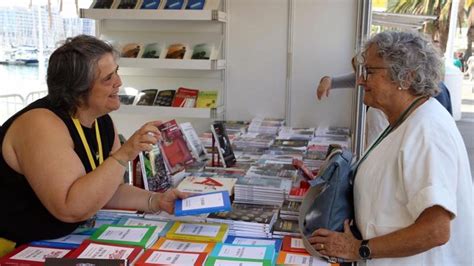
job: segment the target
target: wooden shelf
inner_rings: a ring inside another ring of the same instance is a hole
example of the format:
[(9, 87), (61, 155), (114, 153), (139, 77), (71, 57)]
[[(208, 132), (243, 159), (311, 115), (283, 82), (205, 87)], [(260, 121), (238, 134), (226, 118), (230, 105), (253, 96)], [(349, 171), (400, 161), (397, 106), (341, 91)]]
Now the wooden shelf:
[(131, 115), (139, 115), (145, 113), (148, 115), (152, 115), (156, 114), (155, 117), (175, 117), (198, 118), (204, 118), (215, 119), (224, 112), (224, 107), (220, 106), (216, 108), (182, 108), (174, 107), (152, 106), (123, 105), (123, 103), (120, 108), (117, 112), (124, 113)]
[(119, 58), (118, 63), (121, 67), (141, 68), (152, 69), (172, 69), (195, 70), (218, 70), (225, 69), (226, 65), (226, 60), (205, 60), (191, 59), (187, 60), (181, 59), (158, 59), (136, 58)]
[(227, 22), (227, 14), (224, 12), (216, 10), (153, 10), (131, 9), (80, 9), (80, 17), (98, 20), (110, 19), (119, 20), (167, 20), (180, 21), (178, 20), (187, 21), (212, 21)]

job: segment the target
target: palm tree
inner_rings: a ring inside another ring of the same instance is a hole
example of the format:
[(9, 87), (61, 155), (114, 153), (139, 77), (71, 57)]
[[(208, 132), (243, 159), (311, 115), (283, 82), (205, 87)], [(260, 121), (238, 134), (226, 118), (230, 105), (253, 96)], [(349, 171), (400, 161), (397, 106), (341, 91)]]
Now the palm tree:
[[(389, 4), (388, 12), (421, 15), (432, 15), (437, 16), (437, 19), (425, 25), (424, 32), (430, 34), (434, 40), (439, 41), (442, 51), (445, 52), (447, 42), (449, 29), (450, 11), (452, 0), (391, 0)], [(474, 0), (460, 0), (459, 3), (458, 21), (460, 26), (466, 15), (466, 11), (463, 7), (467, 6), (469, 7), (473, 5)], [(473, 20), (473, 27), (472, 31), (474, 35), (474, 17)]]

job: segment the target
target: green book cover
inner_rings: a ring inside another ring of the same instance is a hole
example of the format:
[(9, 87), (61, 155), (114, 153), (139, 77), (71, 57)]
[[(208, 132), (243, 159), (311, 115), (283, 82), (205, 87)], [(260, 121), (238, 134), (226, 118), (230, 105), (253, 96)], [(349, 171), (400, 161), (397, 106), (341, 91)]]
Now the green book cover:
[(106, 243), (117, 244), (129, 245), (143, 247), (141, 248), (146, 248), (152, 245), (156, 241), (158, 234), (154, 234), (157, 228), (156, 226), (136, 226), (118, 225), (104, 224), (96, 230), (90, 238), (93, 241)]
[(216, 108), (217, 106), (217, 100), (218, 92), (216, 91), (199, 91), (197, 100), (196, 105), (197, 108)]
[(246, 259), (232, 258), (209, 257), (208, 257), (205, 262), (204, 266), (223, 265), (256, 265), (267, 266), (271, 266), (273, 265), (271, 261), (269, 260), (265, 260), (259, 261)]

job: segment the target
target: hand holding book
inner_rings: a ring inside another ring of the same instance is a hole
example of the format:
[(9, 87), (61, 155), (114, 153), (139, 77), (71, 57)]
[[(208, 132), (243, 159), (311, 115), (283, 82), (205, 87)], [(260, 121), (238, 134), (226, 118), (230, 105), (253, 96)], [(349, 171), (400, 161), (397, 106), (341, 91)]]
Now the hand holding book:
[(155, 196), (151, 196), (151, 200), (149, 202), (149, 209), (154, 211), (158, 211), (161, 210), (166, 212), (170, 214), (174, 214), (175, 201), (178, 199), (184, 199), (191, 195), (188, 193), (182, 192), (176, 189), (170, 189), (163, 193), (158, 193), (152, 194)]

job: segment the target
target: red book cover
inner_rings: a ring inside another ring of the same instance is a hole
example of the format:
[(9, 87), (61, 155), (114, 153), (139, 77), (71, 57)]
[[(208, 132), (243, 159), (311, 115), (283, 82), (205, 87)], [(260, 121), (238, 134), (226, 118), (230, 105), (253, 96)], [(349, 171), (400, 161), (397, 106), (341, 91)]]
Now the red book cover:
[(303, 243), (301, 238), (287, 235), (288, 236), (284, 236), (281, 250), (283, 251), (292, 252), (303, 253), (308, 254), (308, 253), (304, 247)]
[(34, 246), (25, 244), (20, 246), (11, 252), (0, 258), (0, 265), (19, 265), (23, 266), (34, 265), (44, 265), (45, 259), (48, 258), (61, 258), (69, 255), (72, 249), (58, 248), (46, 247)]
[(176, 92), (172, 103), (172, 107), (181, 107), (194, 108), (196, 105), (196, 101), (198, 97), (199, 90), (180, 87)]
[(121, 245), (106, 243), (99, 243), (86, 240), (75, 250), (66, 257), (73, 258), (77, 258), (100, 259), (127, 259), (130, 264), (143, 252), (142, 248), (134, 246)]
[(138, 259), (135, 264), (135, 266), (165, 265), (204, 265), (207, 255), (207, 253), (200, 253), (178, 252), (166, 251), (147, 249)]
[(175, 120), (170, 120), (160, 125), (158, 128), (161, 132), (162, 140), (160, 143), (160, 147), (162, 150), (164, 160), (171, 174), (173, 174), (183, 170), (185, 165), (192, 163), (194, 159), (187, 145), (186, 141), (180, 128)]

